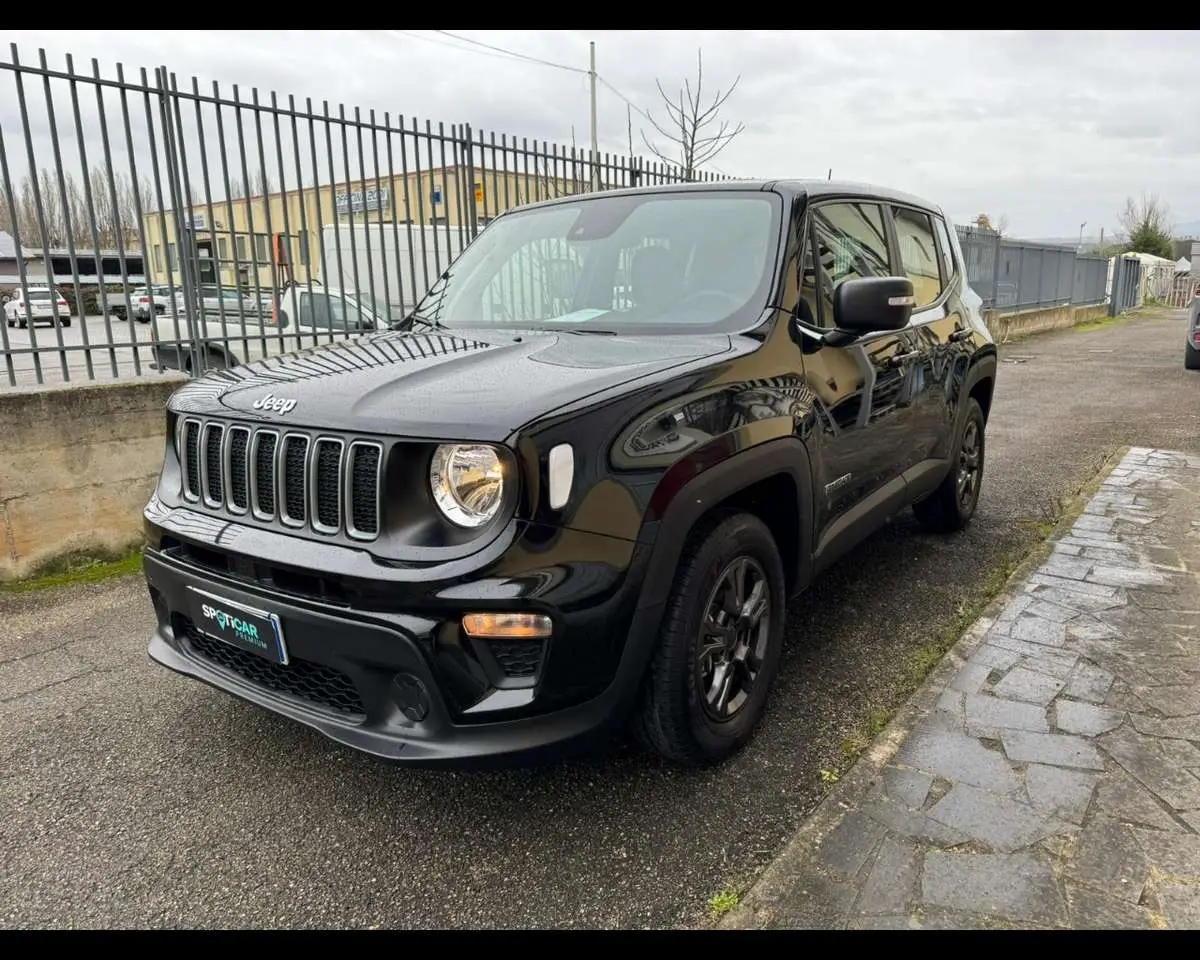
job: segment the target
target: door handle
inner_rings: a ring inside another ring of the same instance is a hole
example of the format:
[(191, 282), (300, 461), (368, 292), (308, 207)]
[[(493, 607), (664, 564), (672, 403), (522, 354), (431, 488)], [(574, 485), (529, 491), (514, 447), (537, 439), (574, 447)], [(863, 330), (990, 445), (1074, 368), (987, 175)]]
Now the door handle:
[(922, 353), (918, 350), (914, 350), (908, 352), (895, 354), (888, 358), (885, 365), (890, 368), (898, 367), (904, 363), (919, 358)]

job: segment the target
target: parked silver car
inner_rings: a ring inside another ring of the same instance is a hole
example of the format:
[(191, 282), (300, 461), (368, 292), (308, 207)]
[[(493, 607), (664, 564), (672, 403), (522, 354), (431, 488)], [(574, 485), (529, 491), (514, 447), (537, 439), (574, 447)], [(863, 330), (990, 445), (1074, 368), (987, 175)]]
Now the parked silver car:
[[(243, 294), (233, 287), (219, 287), (215, 285), (202, 285), (196, 292), (196, 298), (203, 314), (219, 316), (223, 314), (228, 318), (235, 319), (242, 315), (257, 318), (262, 314), (262, 306), (249, 295)], [(175, 296), (177, 307), (180, 311), (184, 311), (186, 302), (183, 290), (177, 290)]]

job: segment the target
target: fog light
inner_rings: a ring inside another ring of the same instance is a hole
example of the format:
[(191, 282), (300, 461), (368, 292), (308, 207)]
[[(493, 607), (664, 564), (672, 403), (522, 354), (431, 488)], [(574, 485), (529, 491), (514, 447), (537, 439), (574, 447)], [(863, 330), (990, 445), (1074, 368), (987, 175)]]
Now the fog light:
[(463, 616), (462, 623), (465, 632), (469, 637), (488, 639), (535, 639), (549, 637), (552, 631), (552, 622), (550, 617), (541, 614), (521, 613), (476, 613)]

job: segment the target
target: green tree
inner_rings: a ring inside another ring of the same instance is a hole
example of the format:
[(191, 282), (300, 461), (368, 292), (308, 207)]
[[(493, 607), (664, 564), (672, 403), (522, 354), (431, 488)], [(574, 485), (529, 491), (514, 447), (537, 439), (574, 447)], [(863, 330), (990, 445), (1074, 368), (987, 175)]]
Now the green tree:
[(1120, 222), (1128, 238), (1127, 247), (1128, 252), (1146, 253), (1167, 259), (1172, 259), (1173, 245), (1171, 240), (1172, 224), (1167, 206), (1155, 195), (1148, 196), (1144, 194), (1140, 202), (1128, 197), (1125, 208), (1119, 216)]

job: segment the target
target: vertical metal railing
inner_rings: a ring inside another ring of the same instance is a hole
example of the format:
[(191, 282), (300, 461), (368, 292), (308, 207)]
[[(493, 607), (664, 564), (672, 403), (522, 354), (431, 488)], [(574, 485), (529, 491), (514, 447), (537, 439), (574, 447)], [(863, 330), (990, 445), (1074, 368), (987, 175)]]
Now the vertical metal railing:
[[(320, 101), (320, 107), (269, 91), (177, 77), (166, 65), (107, 71), (94, 58), (86, 71), (67, 56), (64, 69), (50, 63), (43, 50), (31, 61), (13, 45), (0, 67), (0, 96), (14, 102), (16, 119), (0, 127), (0, 229), (12, 237), (13, 257), (0, 256), (0, 296), (14, 325), (0, 324), (0, 388), (163, 374), (237, 365), (344, 338), (406, 314), (488, 222), (515, 205), (602, 189), (683, 181), (683, 171), (669, 165), (501, 132)], [(30, 290), (52, 289), (50, 313), (32, 305)], [(69, 302), (70, 320), (59, 318), (58, 293)], [(701, 171), (694, 180), (723, 179)]]

